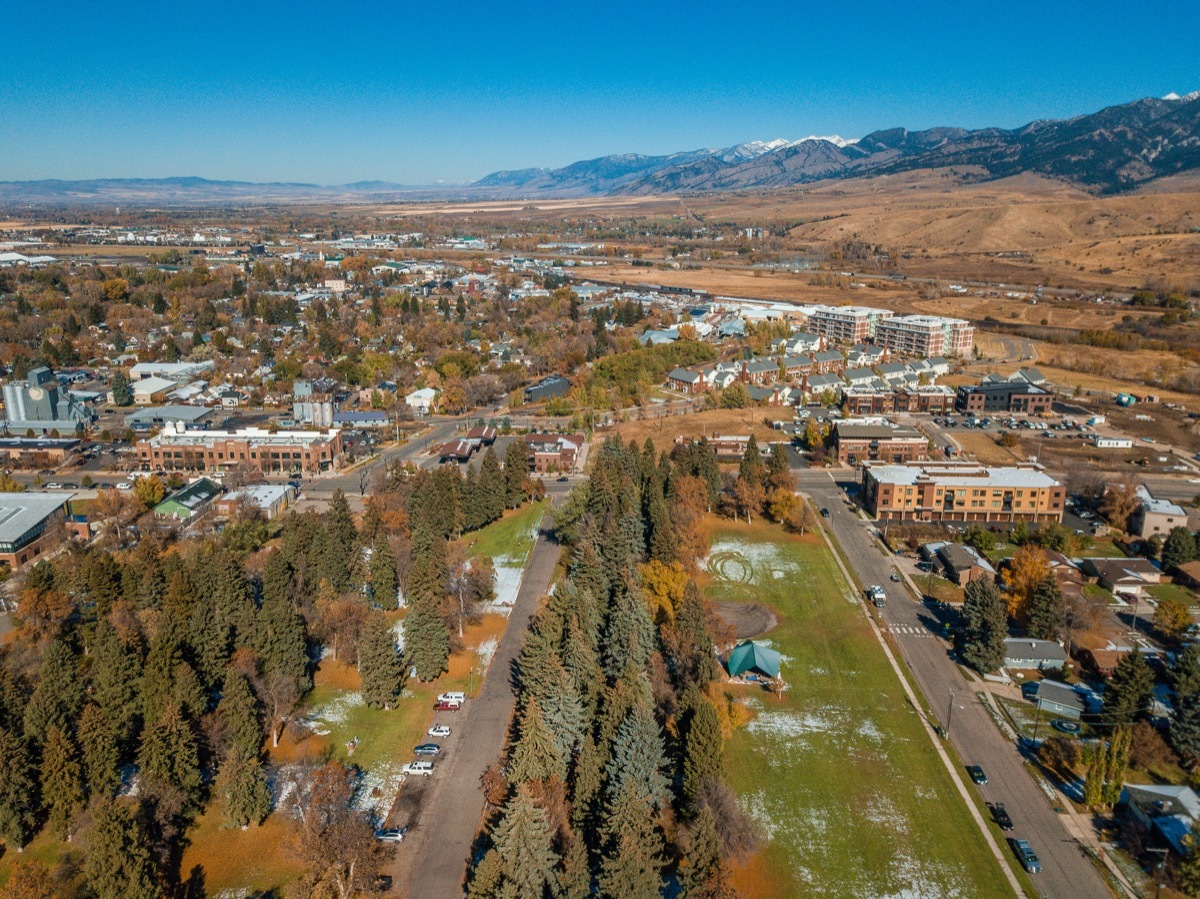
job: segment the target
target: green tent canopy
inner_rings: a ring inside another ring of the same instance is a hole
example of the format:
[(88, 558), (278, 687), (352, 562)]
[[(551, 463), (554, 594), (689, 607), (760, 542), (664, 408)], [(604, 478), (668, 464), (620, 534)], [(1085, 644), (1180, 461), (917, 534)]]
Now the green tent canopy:
[(730, 676), (737, 676), (747, 671), (752, 671), (773, 678), (779, 676), (781, 656), (778, 652), (748, 640), (735, 647), (730, 654), (727, 664), (727, 668)]

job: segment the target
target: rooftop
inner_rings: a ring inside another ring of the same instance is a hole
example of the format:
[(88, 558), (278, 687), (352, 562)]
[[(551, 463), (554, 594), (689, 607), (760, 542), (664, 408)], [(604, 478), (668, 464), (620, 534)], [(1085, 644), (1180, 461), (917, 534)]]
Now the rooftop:
[(909, 465), (866, 463), (871, 475), (875, 480), (893, 484), (914, 485), (920, 481), (931, 481), (937, 484), (997, 487), (1006, 488), (1049, 488), (1060, 486), (1058, 481), (1048, 475), (1038, 466), (987, 467), (971, 463), (920, 463)]
[(58, 509), (65, 505), (72, 495), (67, 493), (6, 493), (0, 494), (0, 544), (10, 544), (18, 542), (24, 535)]

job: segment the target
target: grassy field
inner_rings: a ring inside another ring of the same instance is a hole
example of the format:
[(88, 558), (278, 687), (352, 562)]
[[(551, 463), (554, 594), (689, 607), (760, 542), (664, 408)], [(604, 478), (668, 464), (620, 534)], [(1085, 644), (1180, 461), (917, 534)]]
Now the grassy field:
[(1146, 591), (1157, 600), (1172, 599), (1177, 599), (1191, 606), (1196, 606), (1198, 601), (1196, 593), (1178, 584), (1159, 584), (1146, 587)]
[(738, 885), (749, 897), (790, 895), (973, 897), (1010, 895), (998, 865), (975, 826), (869, 627), (825, 546), (813, 537), (789, 537), (770, 525), (724, 525), (714, 532), (705, 594), (712, 600), (761, 602), (774, 610), (781, 623), (763, 639), (783, 654), (783, 675), (791, 687), (780, 700), (751, 687), (740, 688), (755, 714), (747, 728), (737, 731), (725, 749), (727, 779), (768, 836), (763, 850), (737, 870)]
[(506, 513), (504, 517), (482, 529), (466, 536), (467, 545), (473, 554), (486, 555), (495, 560), (506, 557), (523, 560), (533, 545), (535, 530), (549, 506), (549, 502), (544, 500)]

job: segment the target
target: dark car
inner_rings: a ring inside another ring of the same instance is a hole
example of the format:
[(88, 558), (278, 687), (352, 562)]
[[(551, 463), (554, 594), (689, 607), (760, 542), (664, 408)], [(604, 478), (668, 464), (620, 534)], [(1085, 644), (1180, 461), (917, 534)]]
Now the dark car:
[(830, 518), (830, 513), (828, 508), (822, 508), (820, 511), (821, 516), (824, 518)]
[(426, 743), (417, 745), (414, 749), (414, 753), (418, 755), (428, 755), (435, 756), (439, 754), (441, 749), (439, 745), (435, 743)]
[(434, 711), (458, 711), (461, 706), (458, 702), (438, 701), (434, 706)]
[(557, 478), (557, 482), (569, 482), (569, 477), (564, 475)]
[(1030, 845), (1026, 840), (1014, 838), (1009, 838), (1008, 842), (1013, 850), (1018, 859), (1027, 872), (1032, 873), (1039, 873), (1041, 869), (1040, 860)]
[(1005, 831), (1009, 831), (1013, 829), (1013, 823), (1003, 803), (988, 803), (987, 807), (991, 813), (994, 821), (1001, 830)]
[(972, 781), (978, 785), (986, 785), (988, 781), (986, 775), (981, 766), (977, 765), (969, 765), (966, 769)]

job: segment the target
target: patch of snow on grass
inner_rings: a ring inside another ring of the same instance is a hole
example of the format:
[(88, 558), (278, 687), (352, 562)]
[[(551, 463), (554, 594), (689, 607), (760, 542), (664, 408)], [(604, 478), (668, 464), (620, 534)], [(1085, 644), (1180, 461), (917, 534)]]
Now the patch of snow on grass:
[(340, 695), (322, 707), (315, 709), (301, 722), (319, 736), (329, 735), (331, 726), (341, 724), (345, 722), (352, 708), (360, 707), (364, 704), (362, 695), (359, 691)]
[(494, 635), (486, 640), (477, 647), (476, 652), (480, 660), (483, 670), (486, 672), (489, 667), (498, 645), (498, 640)]
[(403, 653), (405, 644), (404, 640), (403, 619), (399, 619), (393, 626), (393, 638), (396, 644), (398, 652)]
[(515, 602), (523, 579), (524, 569), (524, 560), (513, 560), (507, 556), (496, 560), (495, 598), (491, 602), (492, 609), (506, 615)]
[(358, 783), (354, 796), (353, 804), (357, 808), (368, 813), (376, 822), (382, 822), (394, 803), (405, 777), (401, 770), (402, 762), (390, 761), (381, 763), (364, 772)]
[(739, 803), (747, 815), (752, 818), (761, 829), (767, 842), (772, 841), (779, 825), (778, 813), (783, 809), (768, 807), (774, 805), (766, 792), (760, 790), (739, 798)]

